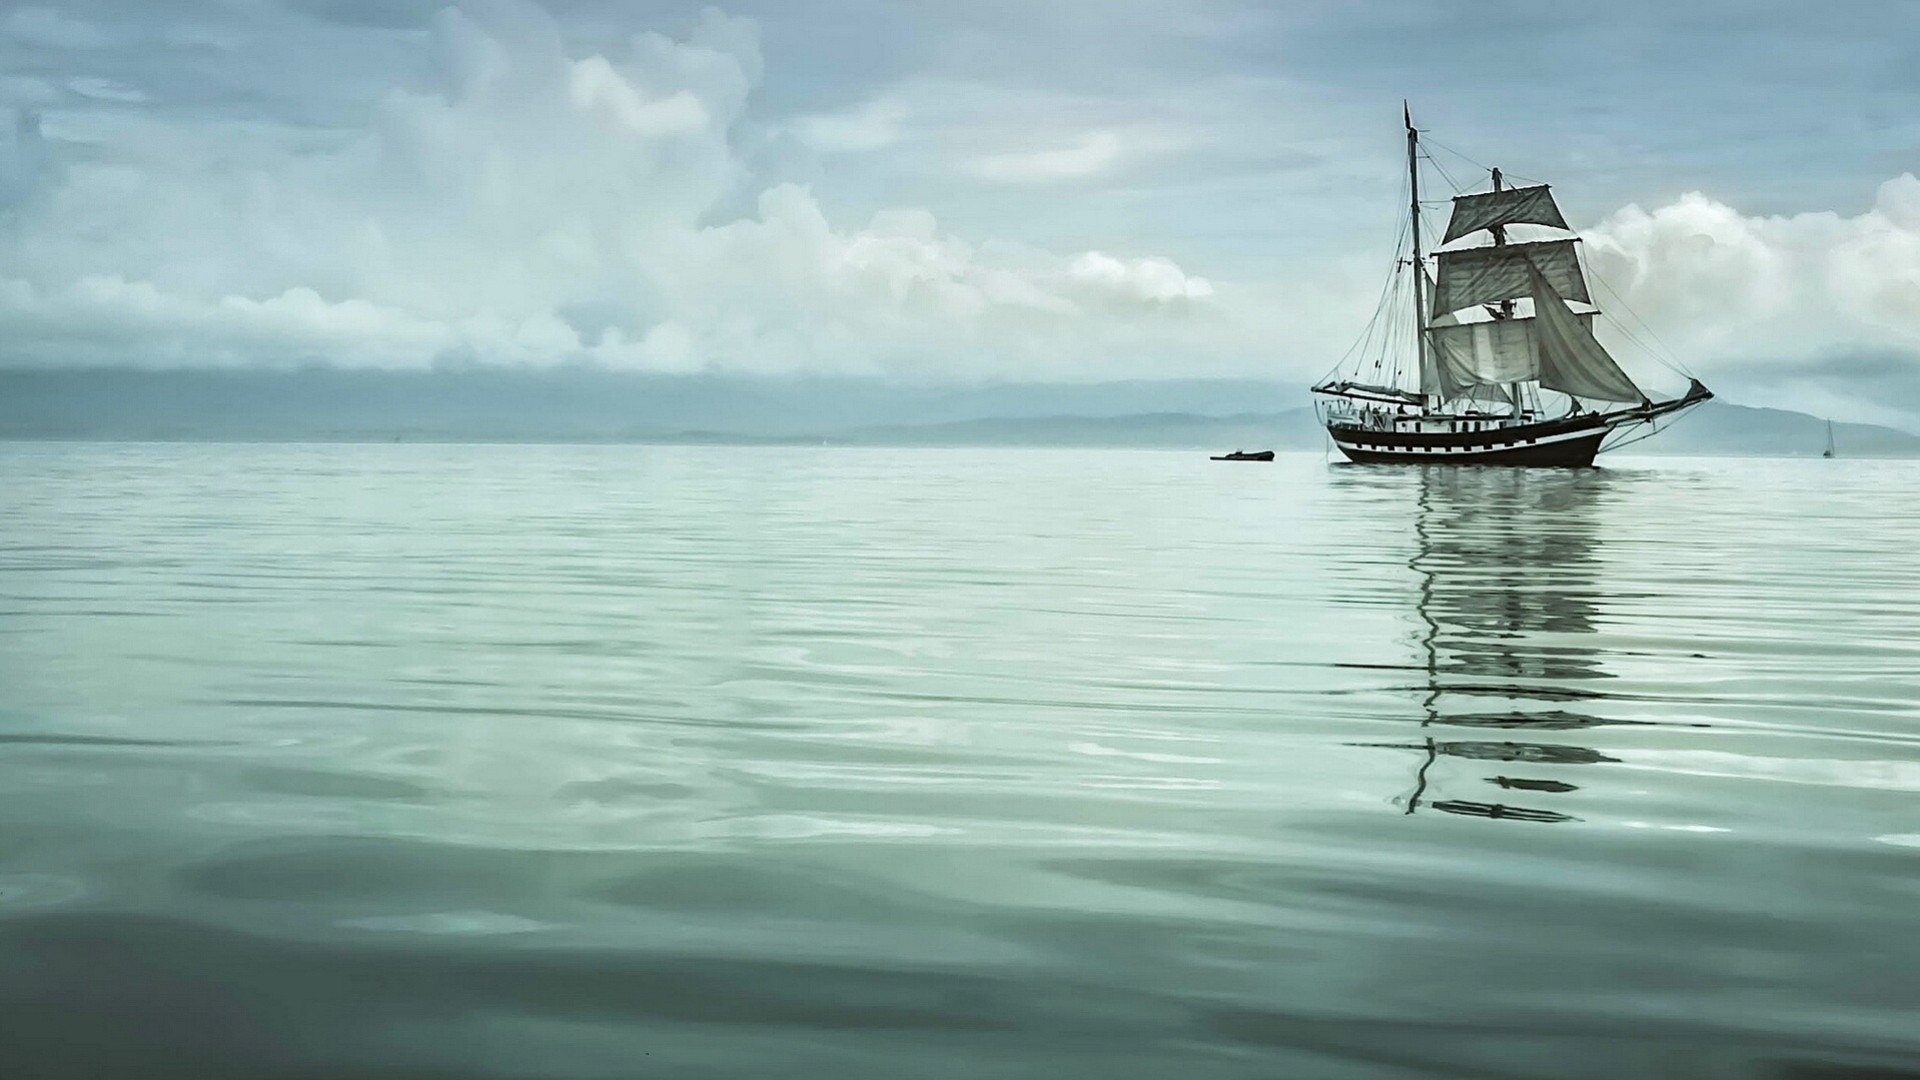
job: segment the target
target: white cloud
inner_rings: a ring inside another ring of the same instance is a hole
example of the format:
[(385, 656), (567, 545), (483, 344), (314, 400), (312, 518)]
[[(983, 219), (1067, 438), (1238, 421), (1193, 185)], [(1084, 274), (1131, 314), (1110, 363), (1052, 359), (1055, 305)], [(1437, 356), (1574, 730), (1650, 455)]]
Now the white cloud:
[(865, 153), (891, 146), (901, 138), (903, 123), (910, 110), (901, 102), (876, 98), (848, 112), (817, 114), (801, 118), (794, 125), (795, 134), (809, 148), (821, 153)]
[[(760, 193), (754, 214), (723, 224), (708, 220), (735, 190), (754, 182), (729, 143), (761, 70), (754, 25), (710, 12), (684, 41), (641, 34), (623, 55), (570, 56), (549, 17), (526, 4), (496, 2), (444, 11), (432, 30), (438, 82), (389, 93), (363, 133), (325, 153), (251, 141), (243, 152), (167, 131), (72, 161), (2, 244), (15, 276), (0, 281), (0, 324), (13, 361), (132, 361), (159, 364), (308, 362), (419, 367), (449, 358), (516, 365), (582, 361), (653, 370), (726, 369), (1096, 377), (1190, 351), (1195, 331), (1223, 327), (1210, 284), (1165, 258), (1090, 253), (1064, 256), (1005, 242), (972, 243), (946, 233), (925, 210), (887, 211), (860, 229), (835, 228), (808, 189), (782, 184)], [(839, 130), (843, 148), (877, 135)]]
[(105, 78), (80, 77), (69, 80), (68, 88), (78, 95), (96, 100), (119, 103), (142, 103), (148, 100), (148, 95), (141, 91)]
[[(1303, 382), (1325, 370), (1364, 326), (1388, 254), (1350, 215), (1379, 164), (1351, 147), (1344, 120), (1312, 156), (1336, 164), (1297, 174), (1256, 154), (1170, 187), (1153, 186), (1211, 140), (1240, 150), (1251, 126), (1208, 126), (1219, 102), (1248, 125), (1274, 86), (1208, 82), (1190, 94), (1114, 95), (911, 73), (851, 109), (790, 121), (781, 150), (826, 155), (839, 198), (871, 207), (921, 176), (943, 213), (907, 208), (841, 220), (806, 188), (753, 175), (764, 132), (746, 117), (762, 73), (757, 25), (711, 13), (679, 38), (647, 32), (603, 53), (576, 48), (542, 10), (510, 0), (469, 0), (437, 17), (428, 36), (384, 32), (339, 87), (306, 72), (298, 87), (342, 91), (316, 127), (233, 109), (195, 121), (160, 68), (121, 67), (114, 74), (170, 102), (168, 110), (133, 108), (136, 90), (97, 77), (0, 80), (0, 104), (49, 108), (46, 139), (30, 123), (0, 137), (0, 362), (429, 364), (450, 359), (523, 365), (584, 361), (626, 368), (910, 373), (943, 378), (1092, 378), (1253, 373)], [(1920, 180), (1891, 180), (1864, 214), (1753, 218), (1703, 195), (1615, 213), (1589, 234), (1588, 257), (1672, 348), (1720, 389), (1771, 361), (1781, 373), (1851, 349), (1920, 355)], [(41, 7), (0, 15), (0, 35), (99, 42), (101, 32)], [(1123, 247), (1127, 228), (1238, 261), (1236, 273)], [(341, 87), (371, 70), (411, 72), (372, 106)], [(125, 100), (114, 108), (74, 107), (72, 91)], [(1054, 251), (991, 236), (1060, 235)]]
[(1039, 150), (978, 156), (968, 162), (968, 169), (980, 178), (1011, 183), (1046, 182), (1086, 177), (1106, 172), (1120, 160), (1123, 147), (1121, 138), (1113, 131), (1096, 131), (1084, 135), (1070, 145)]
[(1618, 211), (1585, 236), (1594, 270), (1690, 364), (1725, 370), (1752, 365), (1799, 363), (1822, 354), (1871, 349), (1920, 350), (1920, 181), (1910, 174), (1883, 183), (1871, 208), (1852, 218), (1825, 211), (1786, 217), (1751, 217), (1697, 192), (1650, 211), (1634, 205)]
[(688, 90), (682, 89), (666, 97), (650, 100), (618, 73), (604, 57), (595, 56), (572, 64), (568, 83), (569, 97), (575, 108), (583, 112), (599, 112), (630, 132), (643, 136), (683, 135), (700, 130), (707, 124), (709, 117), (701, 99)]
[(1167, 302), (1181, 300), (1202, 300), (1213, 295), (1211, 284), (1203, 278), (1188, 276), (1169, 260), (1150, 258), (1127, 262), (1096, 252), (1088, 252), (1073, 259), (1069, 273), (1073, 279), (1092, 288), (1133, 301)]
[(163, 290), (150, 283), (109, 276), (89, 276), (52, 291), (18, 279), (0, 279), (0, 317), (12, 335), (26, 342), (55, 343), (75, 358), (95, 362), (124, 361), (130, 343), (139, 342), (140, 358), (149, 363), (176, 365), (246, 364), (266, 353), (286, 362), (326, 359), (348, 351), (373, 364), (409, 364), (453, 346), (456, 329), (359, 300), (330, 303), (308, 288), (296, 288), (261, 300), (235, 295), (204, 299)]

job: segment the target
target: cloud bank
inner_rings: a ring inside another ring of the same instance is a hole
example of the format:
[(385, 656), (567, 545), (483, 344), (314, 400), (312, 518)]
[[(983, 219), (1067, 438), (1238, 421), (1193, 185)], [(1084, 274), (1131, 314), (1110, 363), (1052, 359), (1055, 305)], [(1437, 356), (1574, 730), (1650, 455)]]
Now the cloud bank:
[(1920, 180), (1909, 173), (1881, 185), (1871, 208), (1852, 218), (1825, 211), (1788, 217), (1750, 217), (1697, 191), (1650, 211), (1635, 205), (1616, 212), (1587, 234), (1588, 255), (1595, 269), (1641, 313), (1691, 351), (1720, 357), (1739, 352), (1758, 357), (1789, 358), (1838, 343), (1862, 347), (1920, 348)]
[(1824, 211), (1785, 217), (1752, 217), (1696, 191), (1652, 210), (1631, 205), (1611, 215), (1586, 234), (1588, 263), (1618, 297), (1597, 296), (1603, 307), (1624, 307), (1652, 327), (1659, 341), (1693, 367), (1742, 379), (1781, 404), (1835, 411), (1873, 401), (1872, 415), (1897, 420), (1920, 409), (1920, 178), (1907, 174), (1881, 184), (1870, 208), (1852, 217)]
[[(441, 12), (431, 26), (432, 79), (381, 99), (365, 128), (334, 147), (251, 154), (237, 163), (180, 140), (148, 139), (137, 156), (78, 155), (55, 174), (44, 167), (50, 140), (24, 118), (0, 161), (0, 198), (8, 216), (0, 312), (13, 360), (167, 365), (331, 363), (407, 367), (450, 363), (591, 364), (639, 370), (803, 371), (1038, 378), (1119, 373), (1164, 362), (1221, 319), (1211, 284), (1164, 258), (1050, 252), (1009, 242), (961, 240), (922, 210), (883, 211), (859, 228), (836, 228), (808, 189), (785, 183), (764, 188), (745, 217), (716, 221), (728, 200), (757, 183), (734, 145), (763, 66), (756, 25), (709, 10), (683, 40), (643, 32), (616, 54), (570, 55), (552, 18), (529, 4), (471, 2)], [(839, 129), (817, 124), (809, 135), (842, 151), (884, 143), (899, 116), (884, 112)], [(26, 32), (77, 42), (84, 25), (28, 19)], [(94, 80), (77, 92), (132, 103), (137, 92)]]
[[(515, 366), (589, 365), (623, 370), (870, 374), (939, 381), (1255, 376), (1302, 384), (1326, 370), (1363, 328), (1389, 256), (1378, 230), (1395, 210), (1397, 97), (1380, 109), (1379, 87), (1339, 84), (1365, 68), (1315, 61), (1351, 32), (1377, 62), (1380, 39), (1326, 13), (1140, 0), (1075, 8), (958, 9), (884, 18), (885, 4), (806, 14), (760, 3), (761, 19), (666, 14), (676, 33), (639, 33), (566, 4), (567, 22), (520, 0), (469, 0), (433, 15), (434, 4), (187, 4), (157, 22), (144, 5), (104, 0), (69, 15), (39, 4), (0, 15), (0, 350), (0, 364)], [(1859, 212), (1756, 216), (1707, 191), (1583, 216), (1590, 263), (1656, 337), (1718, 389), (1747, 402), (1865, 408), (1898, 423), (1919, 415), (1920, 294), (1920, 180), (1893, 179)], [(1462, 132), (1547, 159), (1528, 169), (1558, 179), (1576, 211), (1582, 194), (1612, 208), (1671, 171), (1671, 153), (1621, 140), (1648, 125), (1622, 100), (1606, 137), (1560, 147), (1552, 131)], [(1097, 8), (1111, 15), (1096, 63), (1038, 46)], [(782, 42), (785, 82), (763, 70), (761, 26)], [(1840, 199), (1835, 186), (1805, 201), (1774, 192), (1771, 206)], [(845, 37), (853, 26), (888, 36), (889, 48)], [(898, 63), (884, 72), (854, 71), (866, 54)], [(1291, 67), (1245, 67), (1276, 55)]]

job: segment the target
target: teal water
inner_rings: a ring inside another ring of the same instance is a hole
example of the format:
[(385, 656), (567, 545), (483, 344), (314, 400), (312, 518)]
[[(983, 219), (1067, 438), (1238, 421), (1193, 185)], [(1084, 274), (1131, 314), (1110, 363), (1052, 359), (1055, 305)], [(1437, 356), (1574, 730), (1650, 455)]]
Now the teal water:
[(1251, 466), (1178, 453), (493, 446), (0, 445), (0, 1077), (46, 1077), (1794, 1077), (1920, 1076), (1920, 463), (1625, 460), (1582, 472), (1339, 467), (1307, 455)]

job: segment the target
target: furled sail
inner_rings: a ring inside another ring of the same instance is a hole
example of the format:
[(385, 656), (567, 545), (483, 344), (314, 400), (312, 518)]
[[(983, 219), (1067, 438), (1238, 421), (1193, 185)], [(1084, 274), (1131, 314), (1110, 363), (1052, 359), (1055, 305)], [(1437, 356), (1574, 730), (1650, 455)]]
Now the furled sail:
[(1636, 404), (1649, 401), (1641, 391), (1596, 340), (1587, 321), (1583, 321), (1567, 305), (1548, 276), (1530, 264), (1527, 268), (1534, 298), (1536, 334), (1540, 385), (1581, 398)]
[(1569, 228), (1553, 199), (1546, 184), (1455, 197), (1453, 212), (1442, 243), (1449, 243), (1478, 230), (1516, 224), (1538, 224), (1565, 230)]
[(1524, 297), (1534, 294), (1529, 275), (1535, 266), (1562, 298), (1591, 302), (1572, 240), (1559, 240), (1474, 248), (1439, 253), (1433, 312), (1451, 312), (1477, 305)]

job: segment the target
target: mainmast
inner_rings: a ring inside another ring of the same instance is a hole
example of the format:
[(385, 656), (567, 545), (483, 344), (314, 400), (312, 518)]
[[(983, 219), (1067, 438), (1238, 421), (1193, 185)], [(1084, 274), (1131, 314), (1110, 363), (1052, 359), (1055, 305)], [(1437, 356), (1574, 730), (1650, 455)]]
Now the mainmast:
[(1403, 99), (1403, 114), (1407, 136), (1407, 156), (1410, 180), (1410, 213), (1412, 244), (1412, 261), (1414, 272), (1414, 295), (1416, 359), (1420, 369), (1420, 390), (1430, 408), (1436, 404), (1427, 368), (1424, 262), (1420, 224), (1420, 206), (1417, 161), (1417, 131), (1411, 122), (1409, 105)]
[[(1524, 411), (1521, 382), (1514, 382), (1507, 385), (1514, 416), (1519, 417)], [(1508, 243), (1504, 225), (1495, 225), (1489, 229), (1494, 247), (1504, 247)], [(1500, 301), (1497, 318), (1508, 319), (1513, 317), (1515, 305), (1512, 298)], [(1491, 169), (1492, 191), (1497, 193), (1504, 189), (1502, 171), (1497, 166)]]
[[(1489, 229), (1494, 247), (1504, 247), (1507, 243), (1505, 225), (1493, 225)], [(1492, 191), (1496, 193), (1504, 190), (1502, 171), (1497, 166), (1491, 170)], [(1500, 317), (1509, 318), (1513, 315), (1514, 305), (1512, 298), (1500, 301)]]

